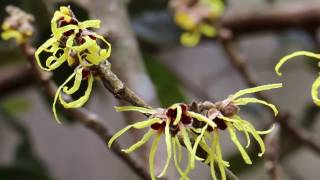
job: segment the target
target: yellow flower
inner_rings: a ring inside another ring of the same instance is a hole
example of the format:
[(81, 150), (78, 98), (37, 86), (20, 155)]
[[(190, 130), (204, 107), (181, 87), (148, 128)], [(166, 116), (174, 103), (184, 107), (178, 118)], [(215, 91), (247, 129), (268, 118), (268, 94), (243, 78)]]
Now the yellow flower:
[[(320, 60), (320, 54), (318, 54), (306, 51), (297, 51), (282, 58), (278, 63), (275, 68), (277, 75), (282, 76), (282, 74), (280, 71), (280, 69), (284, 63), (285, 63), (289, 60), (296, 57), (300, 56), (304, 56), (316, 59), (316, 60)], [(311, 91), (311, 95), (314, 103), (318, 106), (320, 106), (320, 101), (318, 93), (318, 90), (320, 86), (320, 73), (318, 77), (316, 80), (315, 80), (312, 86)]]
[[(55, 118), (59, 124), (60, 123), (56, 111), (56, 102), (59, 101), (64, 108), (78, 108), (84, 105), (89, 98), (92, 88), (95, 70), (93, 67), (109, 57), (111, 53), (111, 44), (101, 36), (90, 30), (88, 28), (100, 28), (100, 20), (89, 20), (81, 22), (77, 20), (77, 19), (69, 7), (62, 6), (59, 11), (55, 12), (51, 22), (52, 37), (40, 46), (35, 53), (36, 60), (40, 68), (46, 71), (52, 71), (58, 68), (66, 62), (71, 67), (75, 67), (74, 71), (58, 89), (53, 104), (53, 110)], [(89, 81), (84, 95), (78, 99), (67, 103), (63, 98), (62, 92), (66, 94), (71, 95), (78, 91), (83, 80)], [(65, 85), (73, 79), (74, 79), (73, 87), (69, 88)], [(45, 63), (41, 62), (40, 56), (47, 56)], [(101, 46), (99, 41), (100, 41), (105, 45)]]
[(198, 44), (202, 35), (210, 38), (216, 36), (216, 29), (214, 25), (215, 20), (223, 14), (224, 8), (224, 4), (222, 0), (195, 0), (197, 1), (191, 0), (171, 0), (171, 6), (174, 12), (174, 19), (177, 25), (186, 31), (181, 35), (180, 39), (182, 44), (188, 47), (192, 47)]
[(23, 11), (17, 7), (11, 5), (6, 7), (6, 10), (9, 15), (10, 16), (6, 17), (2, 25), (3, 32), (1, 34), (2, 39), (7, 40), (11, 39), (15, 39), (18, 44), (21, 44), (26, 42), (32, 35), (34, 30), (32, 25), (31, 24), (34, 20), (33, 16)]
[[(229, 167), (229, 163), (223, 160), (221, 147), (219, 141), (219, 130), (223, 130), (227, 129), (230, 135), (231, 139), (236, 146), (240, 152), (246, 164), (252, 164), (251, 160), (247, 153), (239, 141), (237, 137), (236, 130), (244, 133), (246, 137), (247, 141), (246, 149), (250, 144), (250, 139), (249, 134), (251, 134), (260, 146), (261, 150), (259, 156), (263, 155), (265, 151), (265, 146), (263, 141), (260, 135), (270, 133), (272, 129), (265, 131), (257, 131), (254, 127), (250, 122), (243, 119), (237, 115), (240, 109), (239, 107), (251, 103), (257, 103), (265, 105), (271, 108), (274, 112), (275, 116), (279, 113), (274, 105), (258, 99), (246, 97), (241, 98), (239, 97), (248, 94), (282, 87), (282, 84), (271, 84), (269, 85), (265, 85), (238, 91), (238, 92), (230, 96), (226, 99), (220, 102), (212, 103), (206, 101), (206, 106), (205, 111), (207, 118), (217, 124), (217, 128), (212, 129), (204, 125), (196, 130), (198, 135), (194, 145), (195, 149), (198, 145), (207, 152), (208, 156), (204, 162), (210, 165), (212, 178), (215, 180), (217, 179), (214, 168), (216, 162), (217, 163), (222, 179), (222, 180), (226, 180), (225, 167)], [(207, 144), (206, 140), (211, 140), (211, 145)]]
[[(194, 166), (194, 159), (196, 158), (195, 151), (193, 148), (189, 137), (191, 124), (194, 118), (198, 120), (207, 124), (212, 128), (216, 128), (216, 124), (204, 116), (200, 114), (194, 113), (188, 110), (188, 106), (184, 104), (175, 104), (166, 109), (158, 108), (160, 109), (149, 109), (138, 107), (132, 106), (116, 107), (116, 111), (136, 111), (148, 115), (149, 119), (139, 122), (135, 123), (124, 128), (118, 132), (109, 140), (108, 145), (110, 149), (113, 142), (127, 131), (132, 128), (138, 129), (149, 128), (148, 132), (143, 136), (141, 140), (131, 146), (127, 149), (123, 150), (125, 153), (130, 153), (139, 148), (153, 137), (154, 139), (150, 150), (149, 159), (149, 169), (152, 180), (156, 179), (154, 172), (154, 158), (158, 147), (158, 143), (162, 135), (164, 135), (166, 144), (167, 152), (167, 159), (164, 167), (158, 177), (162, 177), (166, 172), (172, 158), (172, 150), (175, 167), (181, 176), (181, 179), (190, 179), (187, 175)], [(181, 156), (181, 145), (178, 137), (180, 137), (187, 149), (189, 157), (188, 164), (184, 172), (180, 166)]]

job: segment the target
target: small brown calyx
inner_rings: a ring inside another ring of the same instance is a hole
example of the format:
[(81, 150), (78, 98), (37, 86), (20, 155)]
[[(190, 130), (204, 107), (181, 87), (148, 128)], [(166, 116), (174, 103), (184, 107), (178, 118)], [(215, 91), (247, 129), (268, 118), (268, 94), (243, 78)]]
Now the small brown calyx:
[(151, 125), (151, 128), (155, 130), (163, 130), (165, 128), (166, 124), (166, 122), (164, 121), (161, 123), (155, 123)]
[(240, 109), (238, 106), (234, 104), (231, 100), (227, 99), (226, 100), (215, 103), (216, 107), (221, 113), (222, 115), (227, 117), (231, 117), (237, 114)]

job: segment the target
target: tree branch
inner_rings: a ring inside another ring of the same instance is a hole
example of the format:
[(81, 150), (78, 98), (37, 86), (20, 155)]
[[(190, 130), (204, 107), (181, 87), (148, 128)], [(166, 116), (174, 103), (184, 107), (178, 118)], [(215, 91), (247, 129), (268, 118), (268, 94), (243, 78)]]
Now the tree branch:
[(30, 85), (33, 81), (32, 72), (24, 65), (11, 65), (6, 67), (5, 67), (0, 70), (0, 92), (1, 96), (5, 96), (6, 94), (11, 93), (14, 91), (16, 91), (21, 88), (27, 86), (25, 85)]
[(319, 26), (320, 22), (320, 2), (299, 2), (297, 3), (288, 3), (284, 5), (278, 6), (266, 7), (266, 9), (260, 9), (252, 10), (246, 13), (233, 12), (227, 12), (222, 18), (220, 22), (225, 27), (232, 30), (232, 31), (236, 36), (240, 35), (271, 31), (278, 31), (292, 29), (315, 29)]
[[(77, 109), (64, 109), (70, 116), (74, 118), (74, 120), (84, 125), (89, 129), (93, 131), (100, 139), (104, 144), (113, 136), (109, 131), (109, 129), (102, 124), (103, 120), (97, 115), (91, 112), (90, 112), (83, 108), (79, 108)], [(27, 44), (23, 44), (20, 46), (23, 53), (26, 57), (30, 64), (35, 78), (41, 83), (42, 87), (48, 96), (53, 99), (55, 95), (57, 88), (55, 84), (51, 79), (51, 73), (45, 72), (39, 69), (35, 63), (36, 61), (34, 57), (34, 48)], [(126, 164), (128, 165), (130, 169), (134, 172), (141, 178), (146, 180), (149, 179), (149, 173), (147, 172), (145, 167), (141, 166), (133, 159), (128, 155), (122, 152), (119, 144), (115, 142), (112, 147), (111, 151)], [(72, 99), (66, 96), (65, 99)]]

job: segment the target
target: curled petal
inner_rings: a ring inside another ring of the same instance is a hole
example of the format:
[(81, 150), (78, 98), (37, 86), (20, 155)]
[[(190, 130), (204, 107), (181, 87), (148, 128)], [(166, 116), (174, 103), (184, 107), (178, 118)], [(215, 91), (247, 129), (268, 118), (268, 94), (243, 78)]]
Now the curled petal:
[(284, 63), (285, 63), (289, 60), (296, 57), (301, 56), (305, 56), (317, 59), (318, 60), (320, 60), (320, 54), (318, 54), (306, 51), (299, 51), (295, 52), (286, 56), (285, 56), (281, 59), (280, 60), (275, 67), (275, 69), (276, 73), (280, 76), (282, 76), (282, 72), (281, 74), (280, 69)]
[(150, 119), (140, 122), (135, 123), (131, 125), (127, 126), (121, 130), (119, 131), (111, 137), (108, 143), (108, 147), (110, 148), (113, 142), (127, 131), (132, 128), (141, 129), (145, 128), (149, 126), (154, 123), (158, 123), (162, 121), (161, 120), (157, 118), (153, 118), (151, 119)]
[(235, 99), (243, 95), (248, 94), (249, 94), (262, 91), (278, 88), (281, 88), (282, 87), (282, 83), (278, 83), (274, 84), (271, 84), (259, 86), (253, 88), (249, 88), (247, 89), (241, 90), (237, 92), (233, 95), (232, 96), (233, 99)]
[(170, 131), (170, 122), (167, 122), (165, 128), (165, 139), (167, 150), (167, 157), (165, 165), (162, 171), (158, 176), (159, 177), (161, 177), (166, 173), (167, 169), (169, 166), (172, 154), (172, 147), (171, 147), (172, 145)]
[(82, 68), (78, 68), (77, 70), (76, 68), (76, 73), (74, 83), (72, 87), (70, 88), (66, 87), (68, 86), (63, 87), (63, 92), (69, 95), (73, 94), (77, 91), (79, 90), (81, 84), (82, 78), (82, 70), (83, 70)]
[(156, 177), (154, 171), (154, 161), (156, 152), (158, 147), (159, 141), (161, 137), (161, 134), (157, 134), (153, 142), (150, 150), (149, 159), (149, 172), (152, 180), (156, 180)]
[(275, 116), (277, 116), (278, 112), (277, 107), (276, 109), (275, 105), (272, 104), (265, 101), (254, 98), (240, 98), (238, 99), (237, 99), (234, 101), (235, 105), (245, 105), (249, 103), (259, 103), (265, 105), (269, 107), (273, 110)]
[(40, 53), (47, 50), (47, 48), (48, 48), (53, 45), (55, 41), (56, 41), (54, 37), (53, 37), (49, 39), (36, 50), (35, 55), (36, 60), (38, 64), (41, 69), (47, 71), (51, 71), (51, 69), (43, 67), (40, 61), (40, 56), (39, 58)]
[(314, 102), (317, 106), (320, 106), (320, 100), (318, 95), (318, 91), (320, 86), (320, 75), (314, 82), (312, 86), (311, 91), (312, 98)]
[[(72, 102), (67, 102), (63, 100), (62, 94), (59, 94), (59, 98), (61, 105), (65, 108), (78, 108), (84, 105), (88, 100), (90, 96), (92, 90), (93, 82), (94, 78), (92, 74), (90, 74), (88, 78), (88, 85), (86, 90), (83, 96), (76, 100), (70, 101)], [(74, 86), (78, 87), (82, 81), (79, 81), (75, 80), (74, 82)]]
[(245, 163), (250, 164), (252, 164), (252, 162), (250, 158), (245, 150), (242, 146), (237, 137), (237, 135), (233, 126), (230, 122), (227, 122), (227, 124), (228, 128), (227, 128), (231, 137), (231, 139), (237, 147), (241, 154), (245, 162)]
[(133, 106), (118, 106), (114, 107), (116, 111), (120, 112), (129, 111), (135, 111), (146, 114), (152, 114), (156, 113), (156, 110), (152, 109), (145, 108), (141, 107)]
[(85, 36), (84, 38), (85, 42), (79, 46), (73, 46), (72, 49), (77, 52), (81, 52), (89, 48), (95, 44), (96, 42), (96, 41), (91, 39), (89, 36)]
[(46, 63), (46, 65), (50, 71), (54, 70), (61, 66), (67, 59), (67, 53), (65, 50), (64, 53), (59, 57), (58, 58), (55, 56), (54, 55), (47, 58)]
[(148, 141), (150, 140), (150, 139), (154, 134), (155, 133), (153, 129), (150, 129), (142, 138), (141, 140), (140, 140), (136, 143), (131, 146), (127, 149), (121, 150), (126, 153), (130, 153), (141, 147), (143, 145)]
[(180, 122), (182, 113), (182, 109), (180, 105), (175, 105), (174, 107), (176, 108), (177, 112), (176, 118), (175, 119), (173, 123), (173, 125), (176, 125)]
[(105, 43), (107, 47), (105, 48), (107, 49), (103, 55), (104, 59), (109, 58), (111, 54), (111, 50), (112, 48), (111, 44), (107, 41), (105, 39), (103, 36), (96, 34), (94, 34), (94, 36), (101, 40)]
[(267, 130), (263, 131), (257, 131), (258, 134), (263, 135), (271, 133), (275, 127), (275, 124), (272, 124), (271, 128)]
[(56, 103), (63, 87), (70, 81), (73, 79), (76, 74), (76, 72), (75, 72), (71, 74), (68, 78), (63, 84), (59, 86), (56, 92), (52, 107), (52, 108), (54, 115), (55, 119), (59, 125), (60, 123), (61, 125), (61, 122), (58, 117), (56, 110)]

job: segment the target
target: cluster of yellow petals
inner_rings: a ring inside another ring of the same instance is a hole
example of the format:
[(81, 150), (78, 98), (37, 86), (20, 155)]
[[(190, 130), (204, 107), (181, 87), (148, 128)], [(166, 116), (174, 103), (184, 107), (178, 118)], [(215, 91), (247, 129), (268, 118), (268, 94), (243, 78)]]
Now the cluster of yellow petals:
[(23, 11), (17, 7), (13, 6), (8, 6), (7, 5), (6, 10), (9, 15), (9, 16), (5, 18), (4, 22), (2, 24), (2, 28), (3, 32), (1, 34), (2, 39), (6, 40), (13, 39), (19, 44), (25, 43), (32, 35), (34, 30), (32, 24), (31, 24), (34, 20), (33, 16)]
[[(78, 21), (69, 7), (62, 6), (59, 11), (55, 12), (51, 22), (52, 37), (40, 46), (35, 53), (36, 60), (40, 68), (46, 71), (52, 71), (58, 68), (66, 62), (71, 67), (76, 67), (74, 71), (58, 89), (53, 104), (53, 110), (55, 118), (59, 124), (60, 123), (56, 110), (56, 103), (59, 99), (60, 104), (65, 108), (78, 108), (84, 105), (89, 98), (92, 89), (94, 77), (91, 71), (90, 67), (98, 64), (109, 57), (111, 52), (111, 45), (102, 36), (95, 33), (87, 28), (100, 28), (100, 20), (88, 20), (81, 22)], [(83, 96), (76, 100), (69, 102), (65, 101), (62, 93), (69, 95), (76, 93), (80, 89), (81, 83), (85, 80), (87, 80), (87, 88)], [(67, 87), (67, 84), (73, 80), (73, 87)], [(41, 60), (43, 55), (47, 57), (44, 63)]]
[(171, 6), (174, 12), (174, 19), (177, 25), (186, 31), (181, 35), (180, 40), (182, 44), (188, 47), (192, 47), (198, 44), (200, 40), (202, 35), (210, 38), (216, 36), (216, 29), (214, 25), (215, 20), (221, 16), (224, 10), (224, 4), (222, 0), (171, 0)]
[[(216, 113), (210, 115), (206, 112), (195, 112), (187, 109), (180, 104), (175, 104), (166, 109), (150, 109), (132, 106), (116, 107), (116, 111), (134, 111), (146, 114), (149, 118), (143, 121), (135, 123), (124, 128), (118, 132), (109, 140), (108, 145), (110, 148), (114, 141), (127, 131), (132, 128), (138, 129), (149, 128), (148, 132), (139, 141), (123, 151), (126, 153), (130, 153), (140, 147), (154, 137), (149, 156), (150, 175), (152, 180), (156, 179), (154, 172), (154, 159), (158, 146), (159, 141), (162, 135), (164, 135), (167, 149), (167, 160), (163, 169), (157, 177), (162, 177), (165, 173), (171, 160), (173, 152), (173, 158), (176, 169), (180, 175), (180, 179), (185, 180), (189, 180), (188, 173), (195, 168), (195, 159), (210, 165), (212, 179), (217, 180), (215, 169), (215, 165), (217, 164), (222, 180), (226, 180), (225, 168), (229, 166), (229, 162), (223, 161), (222, 150), (219, 140), (219, 124), (214, 119), (219, 118), (226, 125), (232, 141), (236, 146), (247, 164), (252, 164), (251, 160), (244, 148), (238, 139), (236, 131), (242, 132), (246, 135), (247, 142), (246, 149), (250, 144), (250, 133), (260, 146), (261, 150), (259, 156), (263, 155), (265, 151), (265, 146), (263, 141), (261, 135), (267, 134), (271, 132), (272, 128), (266, 131), (257, 131), (252, 124), (238, 116), (238, 110), (231, 115), (225, 115), (214, 103), (212, 107), (217, 109)], [(234, 94), (229, 96), (226, 100), (222, 101), (226, 105), (231, 104), (237, 107), (253, 103), (258, 103), (270, 107), (276, 116), (278, 113), (277, 109), (273, 104), (251, 97), (239, 97), (248, 94), (282, 87), (282, 84), (270, 84), (242, 90)], [(184, 171), (180, 165), (181, 159), (181, 146), (180, 141), (182, 141), (188, 153), (188, 162)], [(206, 158), (197, 157), (197, 152), (199, 148), (203, 149), (207, 154)], [(202, 127), (197, 127), (191, 122), (185, 121), (186, 117), (193, 121), (198, 121), (202, 123)], [(162, 125), (159, 129), (152, 126), (155, 124)], [(175, 110), (172, 119), (169, 111)], [(178, 127), (178, 132), (174, 134), (172, 130)]]

